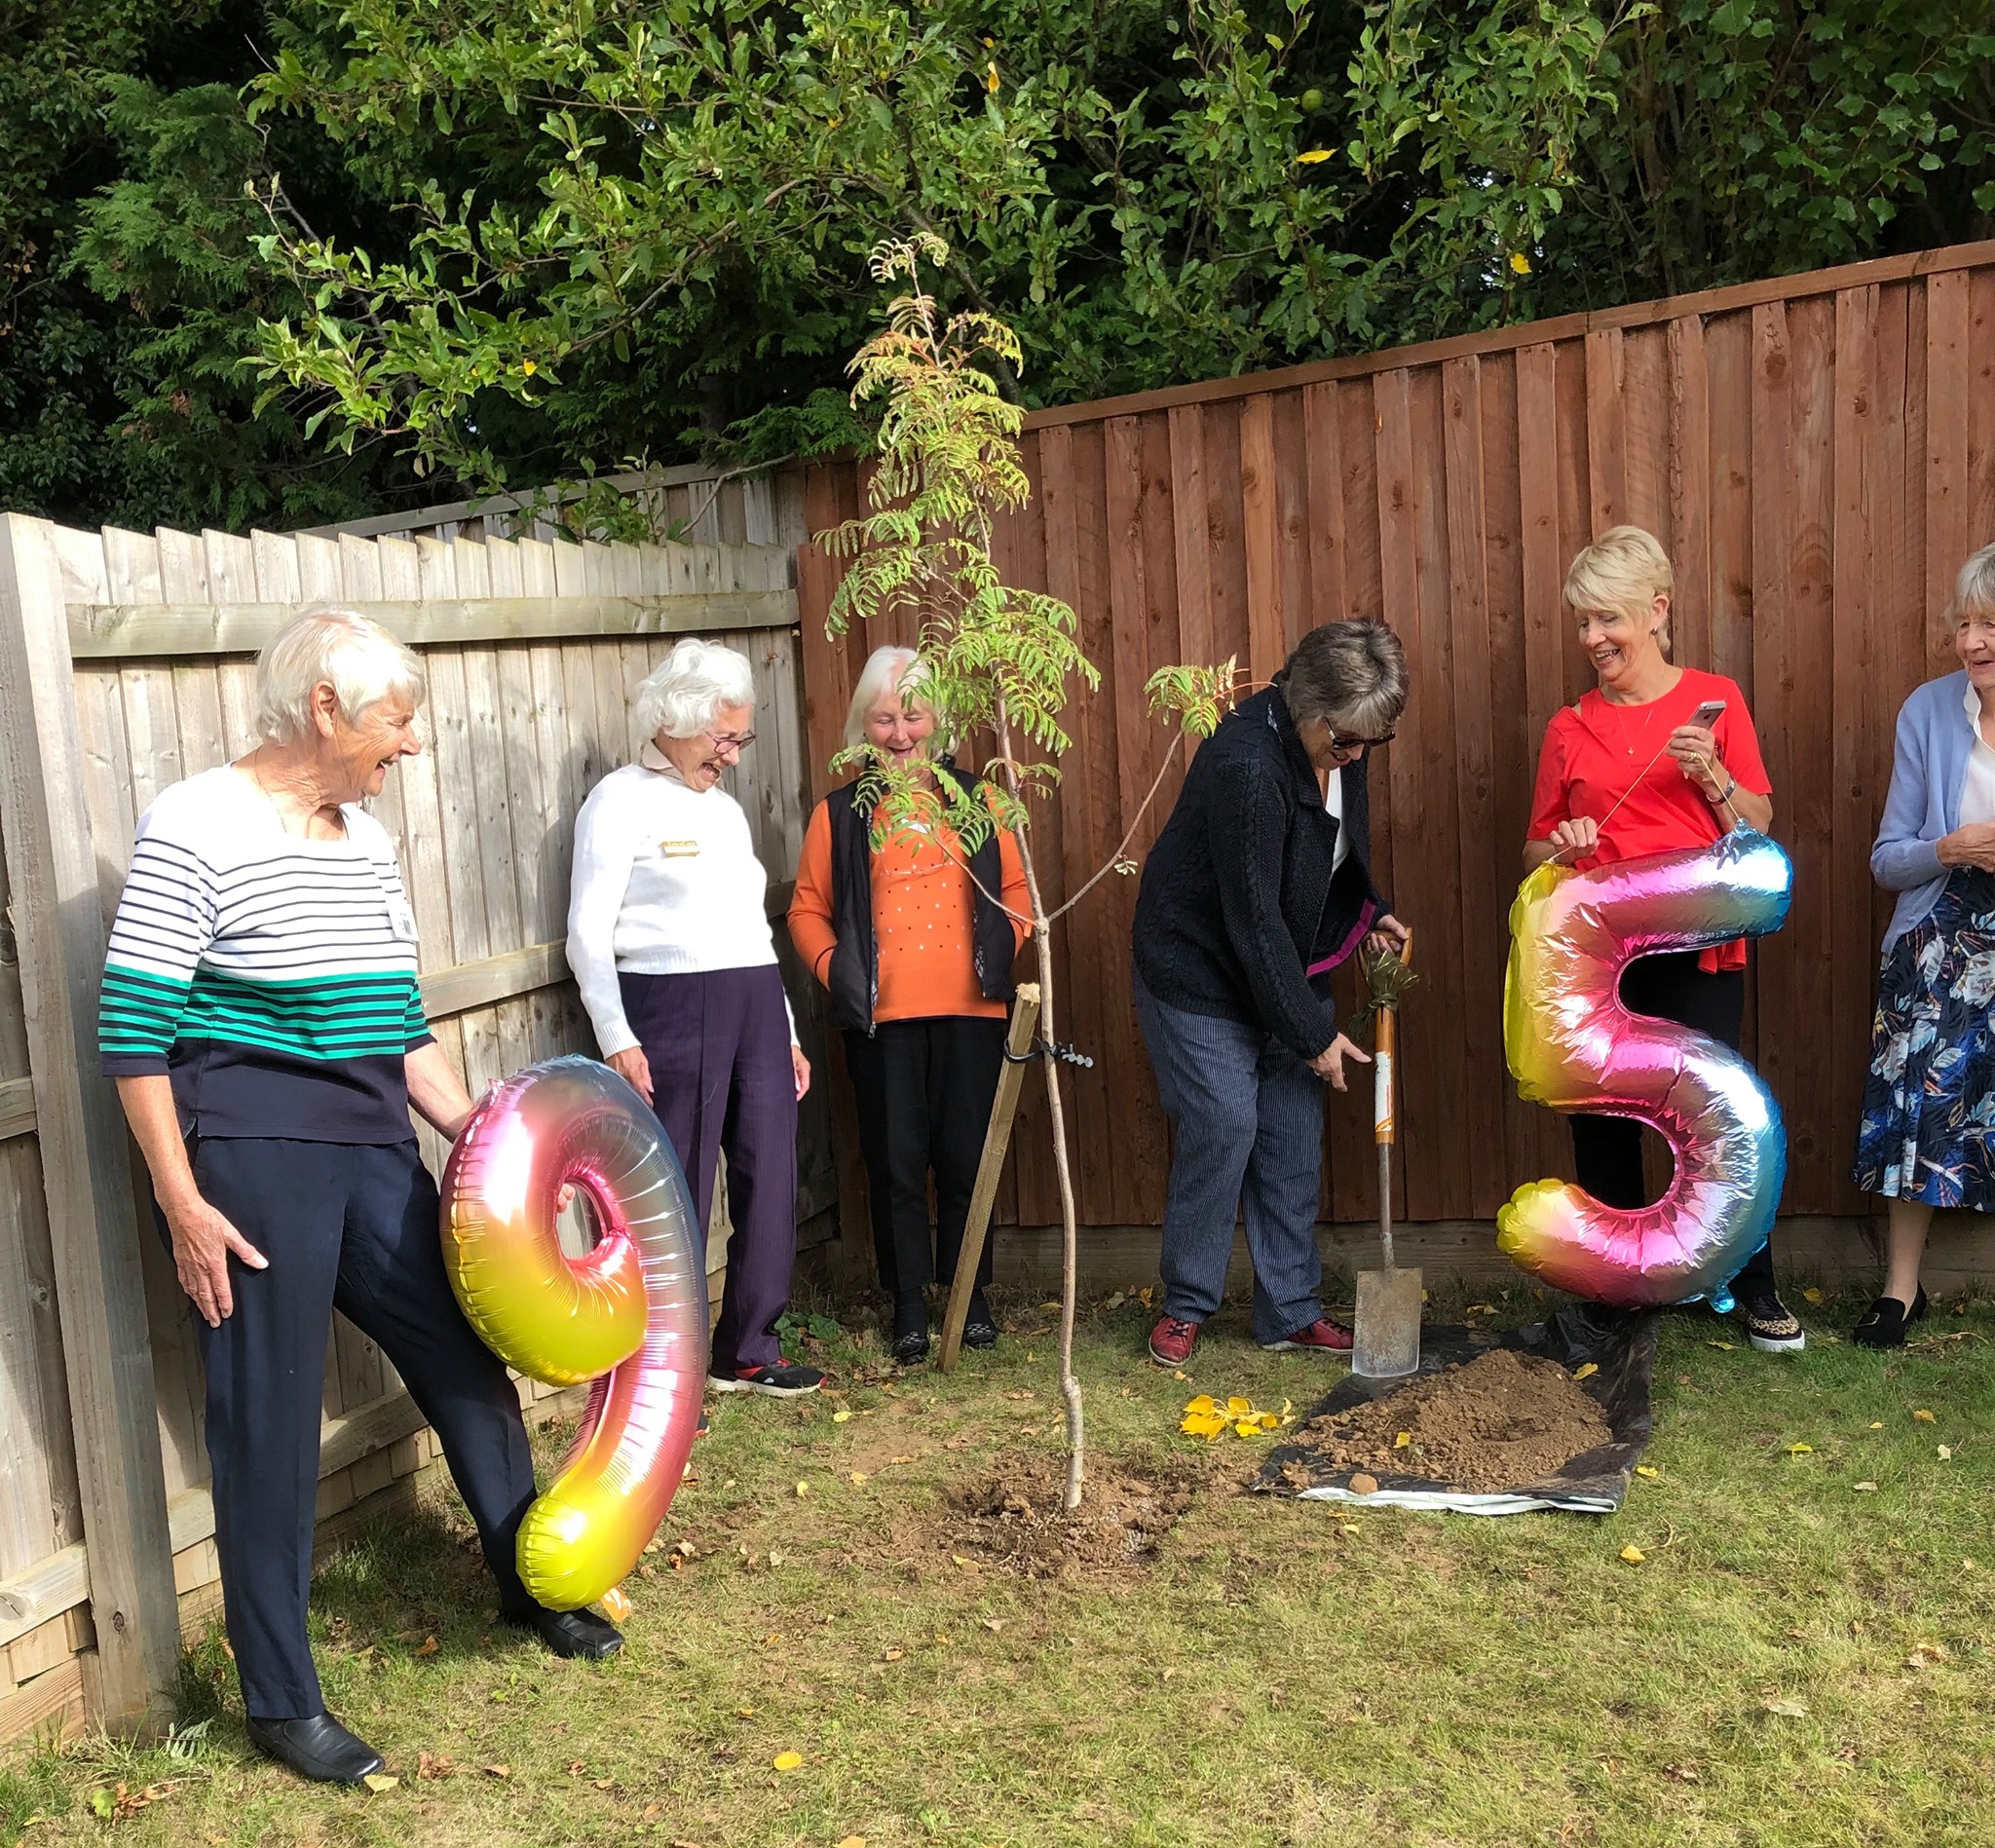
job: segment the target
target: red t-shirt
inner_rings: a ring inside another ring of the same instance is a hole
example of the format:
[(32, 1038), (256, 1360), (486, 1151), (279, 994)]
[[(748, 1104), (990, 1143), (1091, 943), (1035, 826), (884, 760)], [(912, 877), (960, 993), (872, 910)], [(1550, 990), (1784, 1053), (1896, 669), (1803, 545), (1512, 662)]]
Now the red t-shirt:
[[(1727, 701), (1713, 728), (1719, 761), (1742, 790), (1768, 797), (1772, 793), (1750, 714), (1738, 685), (1725, 676), (1686, 667), (1675, 688), (1651, 702), (1632, 705), (1609, 703), (1597, 689), (1555, 715), (1547, 728), (1535, 788), (1528, 837), (1544, 840), (1561, 821), (1583, 815), (1602, 822), (1598, 852), (1573, 862), (1582, 869), (1680, 848), (1709, 845), (1730, 826), (1727, 811), (1711, 802), (1663, 748), (1672, 731), (1689, 722), (1697, 706), (1713, 698)], [(1745, 967), (1745, 943), (1741, 940), (1704, 951), (1699, 965), (1708, 971)]]

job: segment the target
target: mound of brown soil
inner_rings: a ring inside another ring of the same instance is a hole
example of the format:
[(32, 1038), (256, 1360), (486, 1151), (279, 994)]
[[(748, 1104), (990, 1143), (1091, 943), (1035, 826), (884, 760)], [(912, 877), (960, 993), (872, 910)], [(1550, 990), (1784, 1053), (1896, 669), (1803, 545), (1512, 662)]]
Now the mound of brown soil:
[(1161, 1538), (1188, 1509), (1193, 1498), (1189, 1481), (1169, 1469), (1138, 1475), (1096, 1464), (1089, 1472), (1080, 1508), (1070, 1515), (1062, 1507), (1066, 1462), (1058, 1457), (1026, 1457), (948, 1492), (948, 1547), (952, 1554), (979, 1565), (1039, 1579), (1118, 1572), (1148, 1562)]
[(1311, 1454), (1286, 1465), (1283, 1477), (1299, 1489), (1348, 1470), (1423, 1477), (1470, 1491), (1498, 1490), (1539, 1481), (1586, 1452), (1614, 1441), (1604, 1414), (1562, 1367), (1547, 1359), (1499, 1349), (1357, 1408), (1307, 1421), (1296, 1429), (1297, 1444)]

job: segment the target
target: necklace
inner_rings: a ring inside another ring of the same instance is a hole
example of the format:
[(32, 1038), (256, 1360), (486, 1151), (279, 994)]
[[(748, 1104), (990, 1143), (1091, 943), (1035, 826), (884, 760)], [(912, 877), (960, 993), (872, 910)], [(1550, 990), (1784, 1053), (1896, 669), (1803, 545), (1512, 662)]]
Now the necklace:
[(1660, 698), (1646, 702), (1646, 715), (1638, 731), (1631, 731), (1630, 721), (1625, 717), (1619, 703), (1607, 700), (1602, 693), (1602, 702), (1615, 708), (1618, 726), (1628, 756), (1635, 756), (1653, 722), (1661, 702)]

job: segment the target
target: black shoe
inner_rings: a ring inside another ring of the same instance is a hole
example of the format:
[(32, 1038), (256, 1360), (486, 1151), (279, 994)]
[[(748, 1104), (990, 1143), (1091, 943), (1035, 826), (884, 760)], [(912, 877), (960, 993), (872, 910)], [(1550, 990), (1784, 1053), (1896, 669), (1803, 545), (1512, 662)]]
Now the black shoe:
[(820, 1370), (804, 1365), (779, 1363), (737, 1369), (731, 1375), (710, 1375), (707, 1383), (712, 1390), (719, 1392), (756, 1392), (781, 1396), (796, 1396), (816, 1391), (822, 1385), (825, 1376)]
[(924, 1329), (898, 1335), (894, 1339), (892, 1352), (895, 1362), (902, 1366), (912, 1366), (927, 1360), (930, 1349), (929, 1336)]
[(381, 1754), (322, 1711), (308, 1717), (264, 1720), (250, 1716), (245, 1721), (248, 1738), (257, 1749), (308, 1780), (355, 1785), (384, 1769)]
[(1759, 1352), (1797, 1352), (1805, 1347), (1806, 1337), (1801, 1325), (1772, 1289), (1743, 1301), (1744, 1319), (1750, 1345)]
[(1876, 1350), (1904, 1346), (1908, 1325), (1926, 1314), (1929, 1300), (1922, 1286), (1918, 1286), (1913, 1303), (1908, 1307), (1898, 1299), (1886, 1297), (1877, 1298), (1853, 1329), (1853, 1339), (1858, 1344)]
[(557, 1612), (536, 1603), (522, 1609), (501, 1611), (507, 1624), (532, 1631), (554, 1655), (566, 1659), (602, 1660), (618, 1652), (623, 1646), (624, 1637), (614, 1625), (588, 1608)]
[(961, 1338), (963, 1346), (975, 1349), (987, 1349), (995, 1346), (998, 1338), (998, 1331), (995, 1323), (988, 1320), (974, 1320), (966, 1323)]

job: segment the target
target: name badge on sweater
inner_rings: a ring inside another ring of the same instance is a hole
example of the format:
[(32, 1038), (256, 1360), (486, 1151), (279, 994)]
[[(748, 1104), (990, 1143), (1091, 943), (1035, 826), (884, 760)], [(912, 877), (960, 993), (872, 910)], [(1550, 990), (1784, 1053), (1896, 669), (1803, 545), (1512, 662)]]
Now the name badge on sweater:
[(659, 844), (659, 852), (664, 857), (670, 858), (697, 856), (701, 849), (697, 840), (661, 840)]

